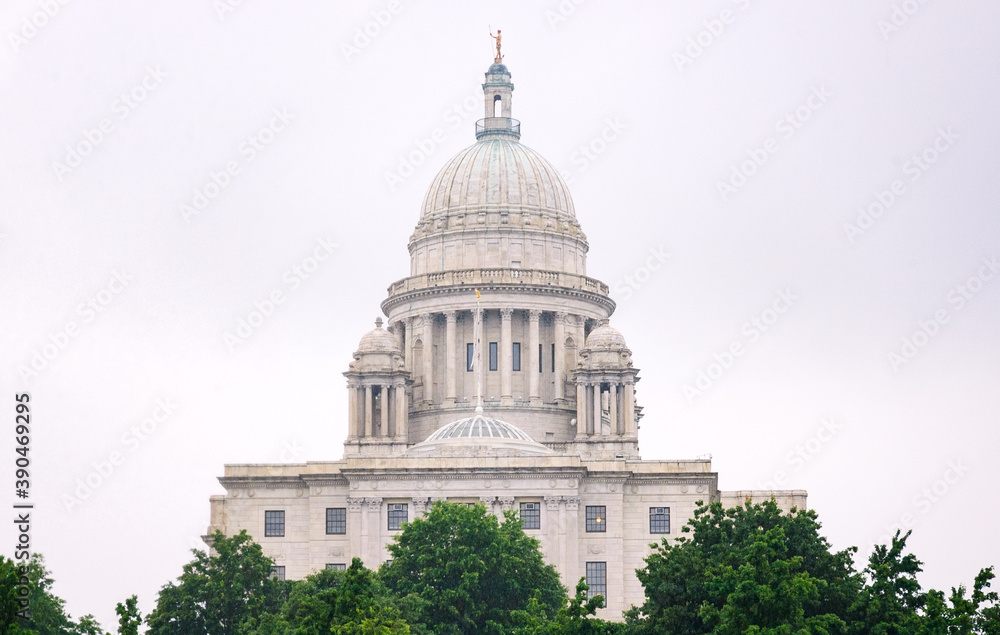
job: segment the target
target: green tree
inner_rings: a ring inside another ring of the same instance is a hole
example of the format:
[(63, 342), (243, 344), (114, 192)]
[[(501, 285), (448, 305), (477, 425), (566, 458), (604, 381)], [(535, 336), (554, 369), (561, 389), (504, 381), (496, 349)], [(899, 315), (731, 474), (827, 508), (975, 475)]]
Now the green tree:
[(673, 545), (666, 539), (654, 546), (644, 568), (636, 571), (647, 595), (644, 605), (627, 613), (628, 624), (636, 633), (688, 635), (702, 633), (846, 633), (846, 616), (860, 583), (852, 562), (853, 548), (831, 554), (829, 543), (819, 533), (820, 525), (814, 512), (794, 509), (783, 514), (773, 499), (757, 505), (747, 501), (744, 506), (725, 510), (721, 504), (700, 505)]
[(246, 620), (259, 620), (264, 614), (277, 612), (286, 596), (288, 584), (271, 578), (272, 560), (264, 555), (261, 548), (245, 531), (228, 538), (218, 531), (212, 537), (212, 555), (200, 550), (192, 550), (195, 558), (183, 567), (183, 572), (176, 583), (169, 583), (161, 588), (155, 609), (147, 616), (148, 634), (153, 635), (235, 635)]
[[(903, 535), (898, 530), (888, 545), (876, 545), (863, 573), (866, 583), (851, 608), (853, 619), (852, 632), (864, 635), (908, 635), (916, 633), (922, 623), (918, 611), (925, 606), (927, 599), (917, 579), (917, 575), (922, 569), (922, 563), (912, 554), (903, 554), (910, 531)], [(934, 621), (946, 619), (942, 597), (936, 597), (929, 613)]]
[(116, 613), (119, 617), (119, 624), (118, 635), (138, 635), (138, 629), (142, 622), (141, 616), (137, 606), (137, 595), (132, 595), (123, 603), (116, 604)]
[[(17, 562), (0, 556), (0, 630), (3, 635), (59, 635), (76, 633), (76, 625), (65, 612), (65, 602), (51, 591), (53, 580), (45, 566), (43, 556), (34, 553), (28, 562)], [(19, 593), (21, 577), (26, 577), (28, 584), (28, 605), (30, 609), (27, 617), (21, 612), (24, 608)]]
[(502, 523), (482, 505), (472, 506), (437, 501), (426, 516), (407, 524), (389, 547), (393, 562), (379, 570), (387, 586), (405, 602), (407, 619), (414, 629), (419, 626), (434, 634), (447, 635), (466, 633), (501, 633), (513, 626), (514, 612), (527, 610), (533, 597), (546, 618), (553, 618), (566, 601), (566, 593), (554, 568), (545, 564), (536, 539), (527, 536), (513, 512), (506, 513)]
[(279, 634), (312, 635), (332, 633), (385, 633), (393, 635), (409, 633), (409, 629), (394, 601), (374, 572), (364, 567), (359, 558), (355, 558), (345, 572), (322, 570), (292, 584), (288, 597), (277, 614), (265, 614), (258, 620), (248, 622), (243, 632), (247, 635), (275, 635)]
[(589, 588), (582, 577), (576, 586), (576, 596), (569, 598), (567, 605), (561, 608), (554, 618), (549, 619), (536, 598), (532, 598), (526, 611), (516, 611), (513, 616), (514, 628), (508, 631), (512, 635), (617, 635), (624, 632), (624, 624), (609, 622), (593, 617), (598, 609), (604, 607), (604, 598), (600, 594), (588, 599), (587, 592)]

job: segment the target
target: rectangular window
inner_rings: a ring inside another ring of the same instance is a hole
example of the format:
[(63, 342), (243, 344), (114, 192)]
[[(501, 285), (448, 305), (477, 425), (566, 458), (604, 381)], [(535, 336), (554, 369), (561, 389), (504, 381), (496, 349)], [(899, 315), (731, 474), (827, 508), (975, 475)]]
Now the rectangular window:
[(400, 530), (402, 523), (408, 522), (408, 504), (388, 504), (388, 530)]
[(346, 571), (346, 563), (326, 563), (326, 569), (331, 570), (342, 571)]
[(521, 371), (521, 344), (518, 342), (514, 342), (512, 346), (513, 346), (512, 355), (512, 371)]
[(470, 372), (474, 370), (474, 360), (475, 350), (474, 343), (467, 343), (467, 349), (466, 353), (467, 361), (467, 371)]
[(540, 529), (540, 504), (536, 502), (520, 502), (520, 517), (522, 521), (522, 525), (523, 529)]
[(489, 371), (496, 371), (498, 367), (497, 342), (489, 342)]
[(270, 578), (278, 580), (285, 580), (285, 566), (271, 566), (271, 573)]
[(284, 533), (285, 525), (285, 514), (284, 510), (279, 510), (275, 511), (265, 511), (265, 537), (282, 537), (286, 534)]
[(538, 372), (541, 373), (543, 372), (543, 345), (539, 343), (538, 348)]
[(597, 595), (603, 596), (605, 600), (605, 606), (607, 606), (607, 569), (606, 562), (586, 562), (586, 584), (589, 586), (587, 594), (589, 600)]
[(555, 346), (554, 342), (551, 346), (551, 364), (552, 372), (555, 372)]
[(346, 534), (346, 508), (326, 508), (326, 534)]
[(606, 532), (606, 506), (586, 506), (586, 532)]
[(670, 507), (651, 507), (649, 510), (649, 529), (650, 533), (657, 533), (670, 534)]

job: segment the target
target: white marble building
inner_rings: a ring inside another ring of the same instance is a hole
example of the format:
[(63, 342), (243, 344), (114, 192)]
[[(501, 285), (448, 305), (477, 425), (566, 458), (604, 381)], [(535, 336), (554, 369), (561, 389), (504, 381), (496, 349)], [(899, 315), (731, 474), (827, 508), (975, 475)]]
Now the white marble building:
[[(503, 63), (494, 63), (485, 75), (485, 118), (476, 123), (476, 143), (449, 160), (431, 183), (409, 245), (411, 275), (391, 284), (381, 308), (388, 320), (363, 336), (346, 375), (349, 394), (348, 432), (342, 460), (274, 465), (227, 465), (220, 481), (228, 493), (211, 497), (211, 532), (218, 529), (228, 535), (246, 529), (276, 561), (280, 574), (297, 579), (326, 566), (345, 566), (355, 555), (374, 568), (389, 558), (386, 548), (402, 523), (419, 515), (436, 499), (485, 504), (493, 513), (516, 510), (570, 590), (581, 576), (608, 600), (601, 616), (618, 620), (625, 609), (644, 600), (636, 574), (652, 542), (676, 536), (700, 500), (739, 504), (747, 497), (775, 497), (783, 507), (806, 506), (805, 491), (721, 491), (709, 460), (642, 461), (637, 448), (641, 409), (636, 402), (637, 373), (623, 335), (607, 323), (616, 306), (605, 283), (586, 276), (587, 243), (565, 182), (550, 163), (520, 142), (520, 121), (511, 118), (512, 77)], [(476, 307), (482, 315), (481, 363), (473, 365)], [(480, 380), (484, 411), (475, 410)]]

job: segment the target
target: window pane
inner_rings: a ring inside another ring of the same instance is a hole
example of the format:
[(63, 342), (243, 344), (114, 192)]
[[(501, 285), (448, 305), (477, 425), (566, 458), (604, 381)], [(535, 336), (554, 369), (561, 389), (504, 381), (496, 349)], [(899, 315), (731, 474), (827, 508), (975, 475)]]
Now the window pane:
[(520, 505), (520, 517), (522, 521), (522, 527), (525, 529), (540, 529), (540, 504), (536, 502), (522, 502)]
[(586, 582), (589, 587), (587, 594), (589, 599), (601, 594), (605, 600), (605, 606), (607, 606), (607, 573), (606, 562), (586, 562)]
[(467, 343), (467, 371), (471, 372), (474, 368), (474, 343)]
[(670, 507), (649, 507), (650, 515), (650, 533), (670, 533)]
[(326, 534), (346, 534), (346, 508), (326, 508)]
[(512, 356), (513, 360), (512, 365), (512, 371), (521, 371), (521, 346), (519, 342), (514, 342), (513, 345)]
[(275, 511), (265, 511), (265, 537), (279, 537), (284, 536), (284, 510), (277, 510)]
[(606, 532), (606, 506), (586, 506), (586, 532)]
[(408, 504), (390, 504), (388, 510), (388, 530), (400, 530), (403, 523), (408, 521)]
[(497, 370), (497, 342), (489, 342), (489, 370), (493, 371)]
[(346, 571), (346, 563), (326, 563), (326, 569), (334, 570), (339, 571)]
[(552, 372), (555, 372), (555, 346), (554, 342), (551, 346), (551, 362)]
[(285, 566), (271, 566), (271, 578), (279, 580), (285, 580)]
[(539, 343), (538, 348), (538, 372), (541, 373), (543, 372), (543, 345)]

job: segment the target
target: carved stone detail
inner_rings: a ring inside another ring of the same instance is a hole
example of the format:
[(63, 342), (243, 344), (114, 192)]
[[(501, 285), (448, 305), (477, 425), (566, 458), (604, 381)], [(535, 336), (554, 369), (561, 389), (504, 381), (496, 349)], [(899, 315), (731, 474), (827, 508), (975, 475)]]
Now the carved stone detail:
[(413, 498), (412, 501), (415, 512), (422, 513), (426, 510), (428, 502), (428, 497), (422, 497), (420, 498)]
[(347, 500), (347, 504), (350, 511), (355, 512), (359, 512), (363, 503), (365, 499), (359, 498), (349, 497)]
[(559, 507), (560, 501), (560, 497), (545, 497), (544, 501), (548, 510), (553, 511), (557, 511)]
[(575, 511), (579, 509), (580, 499), (579, 497), (561, 497), (566, 506), (566, 510)]
[(342, 556), (345, 551), (344, 547), (340, 546), (331, 547), (328, 551), (328, 556)]
[(588, 546), (587, 550), (589, 554), (599, 555), (605, 553), (606, 549), (603, 544), (592, 544)]
[(364, 498), (365, 502), (369, 511), (376, 511), (380, 509), (383, 501), (382, 497), (375, 497), (371, 498)]
[(503, 510), (507, 511), (511, 509), (515, 501), (514, 497), (500, 497), (496, 500), (498, 500)]

